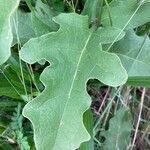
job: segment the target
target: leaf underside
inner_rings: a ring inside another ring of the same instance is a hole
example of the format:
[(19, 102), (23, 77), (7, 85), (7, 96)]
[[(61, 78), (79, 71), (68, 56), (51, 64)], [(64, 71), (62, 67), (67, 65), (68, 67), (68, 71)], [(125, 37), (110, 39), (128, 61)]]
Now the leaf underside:
[[(37, 38), (29, 40), (21, 49), (20, 54), (21, 59), (31, 64), (43, 59), (47, 60), (51, 65), (42, 72), (40, 79), (46, 88), (40, 95), (30, 102), (24, 107), (23, 114), (26, 117), (32, 122), (34, 130), (34, 136), (36, 148), (39, 150), (44, 150), (48, 148), (51, 150), (70, 150), (77, 149), (81, 143), (90, 139), (90, 137), (83, 124), (83, 113), (90, 107), (90, 98), (86, 91), (86, 84), (88, 79), (95, 78), (106, 84), (113, 86), (118, 86), (124, 84), (127, 79), (127, 74), (122, 65), (117, 55), (103, 51), (100, 44), (111, 43), (120, 32), (120, 30), (112, 27), (106, 28), (100, 28), (96, 31), (92, 31), (88, 26), (88, 17), (72, 13), (68, 14), (61, 14), (53, 19), (54, 21), (60, 25), (60, 29), (56, 32), (49, 33)], [(117, 40), (121, 39), (124, 35), (123, 32)]]

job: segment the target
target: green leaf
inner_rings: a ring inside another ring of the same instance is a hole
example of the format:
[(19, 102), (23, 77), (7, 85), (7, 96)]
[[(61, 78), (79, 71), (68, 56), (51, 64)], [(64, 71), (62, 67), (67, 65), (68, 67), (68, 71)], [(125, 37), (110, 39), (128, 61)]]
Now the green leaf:
[(87, 110), (84, 114), (83, 118), (84, 124), (91, 137), (90, 141), (82, 143), (79, 149), (80, 150), (94, 150), (94, 146), (93, 131), (93, 123), (94, 125), (93, 121), (94, 123), (93, 119), (93, 115), (91, 111), (92, 110)]
[(50, 32), (55, 31), (58, 29), (58, 25), (52, 20), (53, 17), (58, 14), (58, 13), (54, 11), (54, 12), (49, 9), (48, 5), (47, 5), (40, 1), (42, 0), (38, 0), (36, 3), (35, 10), (29, 13), (21, 11), (21, 10), (16, 11), (16, 12), (13, 16), (11, 23), (12, 24), (13, 38), (13, 45), (14, 45), (19, 42), (22, 44), (25, 44), (29, 39), (37, 37)]
[[(6, 96), (17, 99), (22, 99), (25, 95), (25, 93), (21, 77), (21, 74), (19, 60), (18, 56), (12, 53), (12, 57), (11, 55), (7, 62), (2, 65), (0, 69), (0, 96)], [(26, 65), (23, 62), (22, 64), (22, 69), (24, 78), (26, 85), (26, 89), (28, 93), (31, 93), (31, 78)], [(32, 89), (32, 93), (34, 96), (35, 91), (34, 86)], [(39, 76), (35, 73), (34, 77), (38, 78)]]
[(58, 25), (52, 20), (53, 17), (59, 14), (58, 12), (54, 11), (54, 9), (53, 9), (47, 5), (42, 2), (41, 0), (37, 0), (35, 8), (36, 8), (36, 11), (34, 12), (34, 16), (38, 18), (36, 19), (39, 19), (44, 26), (44, 27), (48, 28), (49, 27), (51, 31), (56, 31), (58, 29)]
[[(127, 22), (131, 19), (131, 20), (127, 26), (126, 29), (129, 29), (137, 27), (146, 23), (150, 21), (150, 11), (149, 13), (150, 8), (150, 4), (149, 2), (143, 3), (141, 7), (139, 8), (137, 12), (135, 13), (136, 10), (140, 4), (141, 2), (140, 0), (139, 4), (137, 0), (114, 0), (109, 4), (109, 8), (108, 9), (106, 5), (103, 9), (102, 18), (102, 23), (105, 27), (106, 26), (110, 25), (110, 20), (109, 13), (110, 11), (110, 14), (113, 26), (119, 28), (123, 28)], [(132, 14), (136, 13), (134, 15)]]
[(56, 10), (60, 12), (64, 12), (64, 1), (60, 0), (47, 0), (47, 2), (49, 5), (49, 7), (53, 7), (54, 10)]
[(129, 77), (129, 78), (127, 82), (128, 85), (136, 86), (140, 86), (143, 87), (141, 86), (146, 87), (150, 87), (150, 76), (146, 77)]
[(120, 108), (115, 115), (110, 121), (109, 125), (109, 129), (103, 134), (105, 137), (106, 141), (105, 141), (103, 149), (106, 150), (123, 150), (127, 148), (127, 147), (130, 143), (130, 137), (132, 129), (132, 119), (131, 114), (129, 110), (130, 109), (123, 107), (125, 108)]
[[(96, 78), (106, 84), (113, 86), (118, 86), (124, 84), (127, 79), (127, 75), (118, 57), (114, 54), (102, 51), (100, 43), (108, 43), (113, 41), (115, 36), (121, 31), (115, 28), (100, 28), (96, 31), (94, 31), (88, 27), (88, 16), (82, 16), (72, 13), (70, 14), (61, 14), (53, 19), (60, 25), (60, 29), (56, 32), (46, 34), (38, 38), (30, 39), (22, 48), (20, 54), (21, 59), (31, 64), (42, 59), (44, 59), (50, 62), (51, 66), (46, 68), (41, 75), (40, 79), (44, 85), (45, 89), (42, 94), (26, 105), (23, 111), (23, 115), (29, 119), (33, 123), (35, 144), (38, 150), (45, 150), (48, 146), (50, 150), (61, 150), (59, 149), (72, 150), (78, 148), (82, 142), (90, 140), (90, 137), (85, 128), (82, 121), (83, 113), (90, 107), (90, 98), (86, 91), (86, 82), (91, 78)], [(124, 33), (119, 38), (119, 39), (123, 37)]]
[(22, 11), (19, 10), (15, 12), (12, 19), (11, 24), (12, 24), (13, 38), (13, 45), (14, 45), (19, 42), (22, 44), (26, 43), (30, 38), (36, 37), (35, 31), (33, 27), (32, 20), (32, 13), (26, 13)]
[[(147, 37), (143, 37), (137, 36), (133, 30), (131, 30), (127, 32), (125, 37), (121, 40), (115, 43), (112, 49), (112, 52), (114, 52), (119, 56), (121, 60), (123, 65), (127, 71), (129, 76), (129, 82), (131, 85), (133, 80), (133, 85), (148, 86), (148, 85), (149, 82), (146, 81), (150, 80), (150, 55), (149, 51), (150, 45), (150, 40), (147, 35)], [(150, 87), (150, 84), (149, 85)]]
[(10, 57), (11, 53), (10, 49), (13, 38), (11, 30), (10, 19), (10, 18), (18, 6), (19, 4), (19, 0), (1, 0), (0, 3), (0, 11), (1, 9), (0, 18), (0, 57), (1, 55), (0, 61), (0, 65), (1, 65)]
[(19, 76), (17, 76), (17, 75), (8, 65), (2, 73), (0, 73), (0, 96), (7, 96), (13, 98), (18, 99), (22, 98), (19, 96), (24, 95), (24, 91), (23, 86), (19, 78)]

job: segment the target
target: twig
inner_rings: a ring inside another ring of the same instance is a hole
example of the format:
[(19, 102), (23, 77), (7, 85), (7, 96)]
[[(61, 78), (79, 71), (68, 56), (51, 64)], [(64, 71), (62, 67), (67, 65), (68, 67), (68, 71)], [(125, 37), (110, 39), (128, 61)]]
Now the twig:
[(98, 110), (98, 112), (99, 114), (103, 106), (108, 95), (110, 90), (110, 87), (108, 87), (108, 89), (106, 93), (100, 106)]
[(147, 89), (143, 88), (141, 99), (140, 106), (140, 111), (138, 117), (138, 119), (135, 131), (134, 137), (132, 142), (130, 150), (131, 149), (132, 150), (134, 146), (136, 139), (137, 135), (140, 122), (140, 118), (141, 118), (142, 111), (144, 100), (145, 95), (146, 91), (146, 90)]

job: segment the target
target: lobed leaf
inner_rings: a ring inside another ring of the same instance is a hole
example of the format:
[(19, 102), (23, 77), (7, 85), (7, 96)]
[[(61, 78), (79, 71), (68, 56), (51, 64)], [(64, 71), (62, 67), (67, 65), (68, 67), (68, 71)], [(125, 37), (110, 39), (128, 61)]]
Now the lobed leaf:
[[(114, 39), (114, 37), (120, 33), (120, 29), (110, 27), (108, 28), (100, 28), (96, 31), (94, 31), (88, 27), (88, 17), (72, 13), (70, 14), (61, 14), (53, 19), (54, 21), (60, 25), (60, 29), (56, 32), (46, 34), (40, 37), (29, 40), (21, 49), (20, 54), (21, 59), (28, 63), (32, 64), (42, 59), (44, 59), (50, 62), (50, 67), (47, 67), (42, 73), (40, 78), (46, 89), (40, 95), (30, 102), (24, 107), (23, 114), (26, 117), (33, 123), (35, 144), (38, 150), (44, 150), (48, 148), (51, 150), (61, 150), (59, 149), (70, 150), (77, 149), (81, 143), (90, 139), (90, 137), (83, 124), (83, 113), (90, 107), (90, 98), (86, 91), (86, 82), (91, 78), (95, 78), (106, 84), (113, 86), (118, 86), (124, 84), (127, 79), (127, 75), (118, 57), (114, 54), (103, 51), (100, 44), (107, 43), (111, 43)], [(124, 36), (123, 32), (118, 40)]]
[(137, 36), (133, 30), (130, 30), (126, 32), (126, 36), (121, 40), (114, 45), (112, 49), (112, 52), (116, 53), (120, 58), (122, 62), (123, 65), (127, 71), (129, 76), (129, 80), (132, 85), (132, 80), (134, 85), (149, 86), (150, 86), (150, 64), (150, 55), (149, 50), (150, 44), (150, 40), (148, 36), (147, 37)]

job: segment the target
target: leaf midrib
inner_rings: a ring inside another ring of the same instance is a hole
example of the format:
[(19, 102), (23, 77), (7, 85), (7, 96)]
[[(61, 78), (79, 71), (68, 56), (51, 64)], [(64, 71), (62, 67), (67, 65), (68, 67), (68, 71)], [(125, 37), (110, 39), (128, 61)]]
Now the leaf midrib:
[[(88, 44), (93, 32), (90, 32), (90, 33), (86, 41), (84, 46), (81, 51), (80, 56), (77, 63), (76, 68), (74, 72), (73, 78), (71, 84), (70, 89), (68, 93), (68, 97), (66, 103), (64, 107), (64, 112), (63, 110), (62, 116), (60, 120), (59, 125), (56, 136), (55, 140), (56, 138), (57, 140), (57, 135), (59, 131), (60, 127), (61, 126), (64, 115), (64, 113), (66, 109), (68, 103), (71, 96), (72, 91), (74, 86), (75, 80), (77, 76), (79, 65), (80, 67), (80, 63), (82, 59), (84, 53)], [(54, 149), (56, 142), (56, 139), (53, 147)]]

